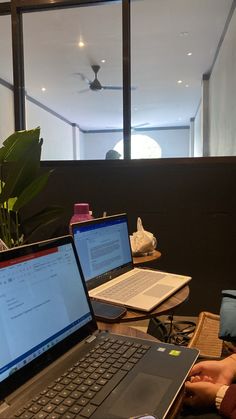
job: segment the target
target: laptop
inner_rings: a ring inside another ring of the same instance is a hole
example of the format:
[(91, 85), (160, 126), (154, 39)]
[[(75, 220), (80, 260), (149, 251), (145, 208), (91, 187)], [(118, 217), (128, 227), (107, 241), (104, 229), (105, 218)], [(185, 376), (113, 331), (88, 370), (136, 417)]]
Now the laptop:
[(71, 225), (73, 236), (90, 297), (93, 299), (121, 305), (133, 309), (149, 312), (165, 300), (190, 281), (191, 277), (157, 271), (149, 269), (135, 268), (133, 264), (128, 228), (127, 214), (121, 214), (112, 216), (75, 223)]
[(14, 418), (55, 419), (59, 418), (125, 419), (147, 413), (157, 418), (165, 418), (198, 355), (198, 350), (168, 344), (111, 334), (107, 332), (98, 330), (94, 315), (72, 237), (67, 236), (55, 239), (0, 252), (0, 322), (1, 334), (0, 357), (0, 418)]

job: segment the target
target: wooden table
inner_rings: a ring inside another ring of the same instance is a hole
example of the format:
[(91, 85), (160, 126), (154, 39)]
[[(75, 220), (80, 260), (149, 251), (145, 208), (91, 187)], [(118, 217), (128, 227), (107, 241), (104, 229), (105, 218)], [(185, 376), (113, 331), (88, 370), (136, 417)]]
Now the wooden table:
[[(114, 323), (115, 324), (101, 322), (97, 322), (98, 328), (101, 330), (109, 330), (110, 332), (115, 334), (144, 339), (157, 342), (159, 341), (154, 337), (150, 335), (138, 330), (131, 327), (126, 326), (126, 325)], [(182, 406), (184, 387), (180, 392), (166, 417), (166, 419), (173, 419), (177, 418)]]
[(145, 256), (135, 256), (133, 257), (133, 261), (134, 265), (138, 265), (150, 262), (160, 258), (161, 256), (161, 252), (157, 250), (154, 250), (152, 253), (148, 254)]

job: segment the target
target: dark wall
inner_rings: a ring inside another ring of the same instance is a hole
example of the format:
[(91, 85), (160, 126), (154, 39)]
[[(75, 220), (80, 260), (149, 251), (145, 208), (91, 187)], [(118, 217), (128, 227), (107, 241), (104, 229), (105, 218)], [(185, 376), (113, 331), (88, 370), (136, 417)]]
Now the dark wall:
[(158, 248), (162, 254), (162, 258), (153, 263), (153, 267), (170, 272), (191, 275), (193, 279), (190, 284), (190, 299), (177, 310), (177, 314), (196, 315), (202, 310), (218, 312), (221, 300), (221, 290), (235, 288), (236, 190), (236, 158), (202, 158), (198, 159), (181, 159), (118, 161), (42, 162), (42, 169), (55, 168), (46, 189), (28, 209), (28, 213), (34, 212), (47, 204), (59, 204), (66, 209), (59, 222), (42, 230), (35, 239), (42, 239), (57, 235), (67, 234), (69, 219), (72, 214), (74, 202), (89, 202), (94, 215), (99, 218), (106, 210), (108, 215), (127, 211), (131, 233), (135, 231), (137, 216), (141, 217), (146, 230), (153, 232), (158, 241)]

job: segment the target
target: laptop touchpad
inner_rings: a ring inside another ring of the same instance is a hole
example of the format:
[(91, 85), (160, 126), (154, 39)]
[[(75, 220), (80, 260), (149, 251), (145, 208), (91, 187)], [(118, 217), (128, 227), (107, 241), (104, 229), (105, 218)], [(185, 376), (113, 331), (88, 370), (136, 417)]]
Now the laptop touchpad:
[(161, 377), (157, 377), (152, 375), (143, 373), (139, 373), (131, 382), (126, 389), (113, 405), (109, 412), (110, 413), (115, 416), (119, 415), (119, 418), (128, 418), (134, 416), (145, 414), (153, 414), (164, 395), (172, 382), (172, 380)]
[(152, 297), (156, 297), (160, 298), (168, 292), (173, 289), (173, 287), (168, 285), (161, 284), (157, 284), (159, 285), (156, 285), (145, 292), (142, 294), (147, 295)]

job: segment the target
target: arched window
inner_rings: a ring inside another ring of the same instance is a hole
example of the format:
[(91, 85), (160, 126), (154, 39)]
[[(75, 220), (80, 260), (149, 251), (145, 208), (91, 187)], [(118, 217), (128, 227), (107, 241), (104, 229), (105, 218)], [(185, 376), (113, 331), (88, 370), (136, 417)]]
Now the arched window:
[[(160, 158), (162, 155), (162, 151), (160, 145), (152, 138), (146, 135), (140, 134), (133, 134), (135, 135), (131, 135), (131, 159), (152, 158)], [(114, 148), (121, 156), (122, 159), (123, 157), (123, 139), (121, 139), (121, 140), (117, 142)]]

